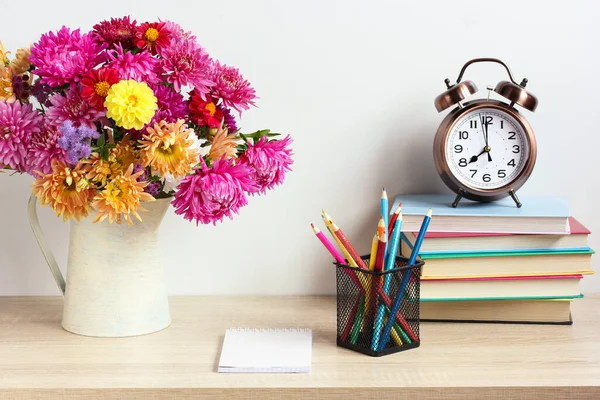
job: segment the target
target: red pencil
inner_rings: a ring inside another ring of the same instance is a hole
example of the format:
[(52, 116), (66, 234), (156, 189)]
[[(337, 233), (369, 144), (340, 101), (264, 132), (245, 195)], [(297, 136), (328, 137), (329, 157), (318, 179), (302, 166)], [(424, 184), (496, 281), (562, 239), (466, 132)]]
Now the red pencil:
[(391, 217), (388, 229), (388, 240), (392, 240), (391, 239), (393, 233), (393, 229), (400, 212), (401, 212), (402, 203), (401, 201)]
[(353, 247), (343, 232), (336, 224), (332, 222), (332, 228), (335, 234), (351, 256), (360, 268), (367, 268), (365, 263)]
[(358, 296), (349, 316), (347, 321), (346, 326), (340, 337), (341, 342), (342, 341), (346, 341), (346, 339), (354, 323), (360, 302), (362, 296)]

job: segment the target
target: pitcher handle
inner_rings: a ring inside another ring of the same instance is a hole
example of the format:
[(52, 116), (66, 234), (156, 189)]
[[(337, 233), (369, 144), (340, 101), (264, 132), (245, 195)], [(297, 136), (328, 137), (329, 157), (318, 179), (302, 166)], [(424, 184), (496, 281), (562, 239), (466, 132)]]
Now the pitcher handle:
[(56, 283), (64, 297), (66, 287), (65, 280), (60, 270), (53, 254), (47, 244), (39, 223), (36, 207), (37, 203), (37, 199), (33, 192), (30, 196), (28, 204), (28, 213), (29, 221), (35, 237), (48, 265)]

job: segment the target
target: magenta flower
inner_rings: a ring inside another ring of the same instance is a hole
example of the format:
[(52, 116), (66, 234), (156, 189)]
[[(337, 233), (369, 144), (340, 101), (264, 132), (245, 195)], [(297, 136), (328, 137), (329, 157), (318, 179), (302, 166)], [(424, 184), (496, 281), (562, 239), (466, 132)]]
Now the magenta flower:
[(34, 109), (31, 104), (21, 104), (20, 102), (8, 103), (4, 101), (0, 101), (0, 166), (6, 166), (11, 169), (22, 171), (26, 171), (26, 162), (27, 150), (33, 134), (39, 132), (42, 119), (42, 115)]
[(182, 86), (192, 86), (203, 98), (209, 91), (213, 83), (208, 77), (210, 62), (209, 54), (199, 45), (193, 40), (182, 40), (178, 41), (172, 40), (171, 45), (163, 50), (161, 54), (163, 58), (161, 62), (162, 70), (166, 76), (166, 80), (173, 85), (175, 90), (179, 92)]
[(147, 126), (154, 126), (154, 124), (163, 120), (167, 122), (175, 122), (179, 119), (186, 119), (187, 117), (188, 109), (187, 104), (183, 96), (179, 93), (175, 92), (172, 88), (161, 85), (157, 85), (151, 87), (157, 99), (158, 108), (154, 116), (151, 121)]
[(58, 141), (60, 134), (57, 128), (44, 124), (39, 132), (34, 133), (31, 139), (27, 153), (27, 161), (26, 170), (28, 174), (38, 177), (38, 172), (42, 174), (48, 174), (52, 172), (51, 164), (54, 159), (66, 162), (66, 152), (58, 146)]
[(40, 82), (54, 87), (69, 83), (77, 82), (90, 70), (103, 61), (103, 57), (99, 53), (104, 49), (104, 45), (99, 44), (91, 33), (81, 35), (79, 29), (72, 31), (64, 26), (56, 33), (52, 32), (42, 35), (39, 41), (32, 46), (30, 60), (31, 64), (35, 66), (34, 73), (41, 78)]
[(242, 77), (237, 68), (219, 64), (219, 61), (215, 61), (212, 65), (209, 77), (214, 83), (210, 93), (212, 97), (222, 99), (223, 104), (228, 107), (233, 108), (241, 114), (242, 110), (247, 110), (251, 105), (255, 106), (254, 99), (256, 99), (255, 90), (251, 87), (249, 82)]
[(137, 27), (135, 19), (132, 23), (129, 16), (126, 16), (122, 18), (111, 18), (111, 21), (106, 20), (94, 25), (93, 32), (98, 41), (104, 42), (111, 46), (117, 44), (122, 45), (124, 49), (128, 50), (134, 47), (135, 34)]
[(105, 116), (105, 111), (96, 109), (86, 100), (82, 99), (78, 89), (72, 88), (67, 91), (66, 97), (58, 93), (53, 95), (49, 100), (52, 106), (47, 109), (46, 114), (47, 120), (52, 126), (56, 127), (68, 120), (72, 121), (75, 127), (86, 126), (92, 128), (96, 128), (94, 123)]
[(138, 81), (143, 81), (149, 84), (155, 84), (159, 83), (159, 79), (157, 75), (159, 71), (159, 60), (155, 58), (147, 51), (142, 51), (136, 54), (130, 52), (124, 51), (122, 46), (118, 45), (113, 49), (108, 52), (108, 57), (110, 62), (109, 66), (117, 71), (122, 80), (126, 80), (130, 79)]
[(286, 171), (291, 171), (290, 167), (293, 162), (291, 149), (288, 147), (293, 140), (288, 136), (281, 140), (274, 140), (268, 141), (266, 136), (262, 136), (254, 145), (249, 145), (247, 150), (239, 157), (240, 164), (250, 167), (252, 170), (250, 177), (256, 182), (257, 186), (254, 190), (249, 191), (250, 194), (264, 194), (267, 189), (271, 189), (275, 186), (284, 182)]
[(245, 193), (255, 190), (255, 183), (248, 177), (252, 170), (247, 166), (239, 164), (233, 165), (231, 160), (216, 160), (210, 169), (205, 165), (200, 169), (196, 170), (196, 174), (186, 176), (180, 183), (175, 193), (175, 197), (172, 203), (174, 205), (176, 214), (183, 215), (185, 219), (190, 221), (194, 220), (198, 223), (206, 224), (220, 222), (225, 217), (233, 218), (233, 213), (238, 213), (239, 208), (248, 204)]

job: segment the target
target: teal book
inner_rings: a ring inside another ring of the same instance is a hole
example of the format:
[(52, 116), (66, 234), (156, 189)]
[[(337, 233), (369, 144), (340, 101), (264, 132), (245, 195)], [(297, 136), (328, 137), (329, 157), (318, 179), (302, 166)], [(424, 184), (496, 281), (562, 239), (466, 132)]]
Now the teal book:
[(563, 197), (541, 196), (520, 196), (522, 207), (518, 208), (510, 197), (494, 202), (485, 203), (470, 201), (463, 198), (456, 208), (451, 206), (455, 195), (415, 194), (405, 194), (396, 197), (391, 210), (395, 210), (399, 203), (402, 202), (403, 225), (402, 230), (406, 232), (418, 232), (424, 216), (430, 207), (434, 212), (427, 232), (443, 232), (447, 233), (456, 232), (491, 233), (531, 234), (546, 234), (565, 235), (570, 233), (569, 222), (570, 211), (567, 200)]

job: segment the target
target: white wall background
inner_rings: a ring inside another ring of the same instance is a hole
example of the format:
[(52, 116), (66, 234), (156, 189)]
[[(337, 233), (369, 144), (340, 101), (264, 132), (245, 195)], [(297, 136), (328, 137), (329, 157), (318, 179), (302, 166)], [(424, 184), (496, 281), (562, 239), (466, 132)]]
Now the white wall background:
[[(35, 42), (41, 34), (65, 25), (89, 30), (96, 21), (129, 14), (139, 21), (170, 18), (196, 33), (205, 49), (223, 62), (237, 66), (258, 91), (260, 108), (246, 113), (241, 124), (247, 132), (266, 127), (294, 136), (295, 166), (285, 185), (263, 197), (252, 198), (237, 218), (214, 227), (192, 225), (170, 211), (161, 229), (168, 284), (171, 294), (283, 294), (334, 293), (336, 284), (330, 258), (310, 231), (309, 222), (320, 223), (320, 210), (324, 206), (362, 252), (367, 252), (377, 218), (380, 189), (384, 184), (392, 197), (397, 193), (448, 191), (435, 172), (431, 151), (434, 133), (443, 116), (436, 112), (432, 100), (443, 91), (446, 76), (454, 80), (465, 61), (477, 57), (499, 57), (509, 64), (516, 79), (529, 78), (528, 88), (541, 101), (535, 113), (524, 112), (537, 133), (539, 153), (535, 172), (520, 194), (567, 195), (574, 215), (596, 233), (590, 237), (590, 246), (600, 251), (599, 199), (600, 99), (600, 4), (590, 1), (549, 2), (519, 1), (486, 2), (482, 1), (266, 1), (157, 1), (104, 0), (87, 5), (78, 1), (34, 1), (26, 3), (1, 0), (0, 39), (9, 50)], [(54, 295), (59, 294), (30, 230), (25, 213), (31, 179), (27, 176), (0, 176), (0, 295)], [(67, 253), (68, 225), (54, 217), (50, 209), (43, 209), (40, 215), (59, 263), (64, 266)], [(469, 68), (467, 78), (474, 80), (482, 91), (506, 77), (501, 66), (476, 66)], [(600, 292), (600, 276), (585, 276), (583, 293)], [(600, 259), (594, 255), (594, 266), (598, 270)]]

